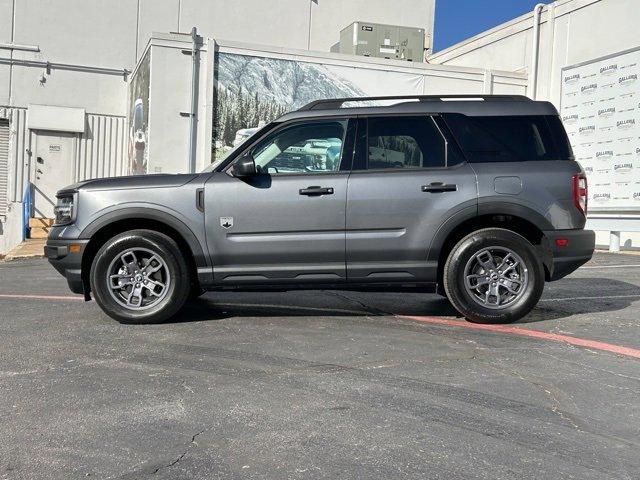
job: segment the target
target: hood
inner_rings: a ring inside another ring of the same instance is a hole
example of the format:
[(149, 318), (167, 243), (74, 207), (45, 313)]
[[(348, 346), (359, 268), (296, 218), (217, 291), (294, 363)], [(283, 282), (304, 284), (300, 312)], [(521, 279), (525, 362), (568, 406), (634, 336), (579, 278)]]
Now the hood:
[(150, 188), (177, 187), (181, 186), (189, 182), (198, 177), (198, 174), (151, 174), (147, 175), (142, 175), (104, 178), (81, 181), (61, 189), (59, 193), (67, 192), (100, 190)]

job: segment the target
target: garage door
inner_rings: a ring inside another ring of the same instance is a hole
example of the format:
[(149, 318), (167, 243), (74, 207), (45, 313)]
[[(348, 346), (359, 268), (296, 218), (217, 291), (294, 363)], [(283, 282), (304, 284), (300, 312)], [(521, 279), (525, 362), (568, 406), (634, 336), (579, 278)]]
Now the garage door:
[(9, 147), (9, 124), (8, 120), (0, 119), (0, 215), (6, 215), (8, 194), (8, 169)]

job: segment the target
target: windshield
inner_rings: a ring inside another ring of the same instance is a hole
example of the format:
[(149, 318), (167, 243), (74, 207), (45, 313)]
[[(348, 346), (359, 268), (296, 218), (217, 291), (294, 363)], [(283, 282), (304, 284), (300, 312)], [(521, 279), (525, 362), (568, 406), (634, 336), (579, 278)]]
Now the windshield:
[(206, 173), (214, 171), (215, 169), (229, 158), (234, 155), (240, 150), (250, 143), (254, 139), (258, 138), (277, 124), (274, 123), (270, 123), (257, 130), (256, 132), (245, 138), (242, 142), (235, 145), (227, 151), (223, 153), (220, 157), (216, 159), (200, 173)]

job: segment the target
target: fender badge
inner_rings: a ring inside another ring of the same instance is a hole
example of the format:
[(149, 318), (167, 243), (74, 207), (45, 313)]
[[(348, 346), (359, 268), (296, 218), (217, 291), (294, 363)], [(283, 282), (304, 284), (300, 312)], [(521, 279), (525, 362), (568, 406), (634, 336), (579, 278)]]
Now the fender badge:
[(234, 221), (233, 217), (220, 217), (220, 226), (226, 229), (233, 227)]

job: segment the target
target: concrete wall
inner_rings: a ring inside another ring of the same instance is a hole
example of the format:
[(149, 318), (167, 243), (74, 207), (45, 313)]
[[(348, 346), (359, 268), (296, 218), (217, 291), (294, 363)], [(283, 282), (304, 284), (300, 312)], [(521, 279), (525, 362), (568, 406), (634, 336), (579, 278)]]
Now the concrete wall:
[(195, 0), (140, 0), (140, 18), (139, 51), (152, 31), (183, 32), (189, 31), (192, 26), (197, 26), (201, 34), (206, 37), (216, 38), (292, 48), (326, 51), (339, 40), (339, 31), (352, 22), (360, 20), (425, 28), (429, 32), (433, 32), (435, 0), (398, 0), (391, 2), (380, 0), (279, 0), (275, 2), (266, 2), (258, 0), (213, 0), (209, 1)]
[[(148, 139), (149, 157), (148, 173), (177, 173), (189, 171), (189, 147), (190, 117), (186, 115), (191, 109), (192, 57), (181, 52), (192, 49), (192, 42), (189, 36), (182, 35), (154, 33), (147, 47), (151, 56), (149, 106), (149, 135)], [(213, 75), (213, 59), (208, 55), (214, 42), (205, 40), (199, 48), (198, 63), (199, 76), (197, 97), (198, 101), (196, 121), (196, 171), (200, 171), (211, 162), (211, 131)]]
[[(16, 3), (9, 0), (0, 0), (0, 12), (5, 11), (8, 19), (12, 19), (9, 28), (0, 30), (9, 34), (4, 42), (31, 47), (37, 51), (10, 49), (8, 45), (0, 49), (0, 57), (26, 61), (71, 64), (81, 67), (96, 67), (117, 69), (132, 68), (136, 61), (135, 40), (136, 18), (123, 15), (121, 9), (113, 7), (113, 2), (106, 1), (67, 0), (62, 9), (60, 2), (49, 0), (22, 0)], [(124, 114), (124, 101), (122, 92), (126, 85), (123, 76), (89, 68), (70, 70), (53, 66), (48, 71), (44, 66), (12, 65), (0, 64), (0, 105), (9, 105), (15, 107), (26, 107), (30, 103), (78, 107), (85, 108), (88, 112), (110, 114)], [(125, 9), (135, 6), (135, 0), (123, 0)], [(41, 81), (43, 73), (45, 81)]]
[[(637, 26), (640, 22), (640, 6), (637, 0), (559, 0), (544, 7), (541, 16), (537, 98), (549, 100), (557, 104), (560, 99), (560, 84), (561, 68), (629, 49), (640, 45)], [(532, 63), (533, 13), (531, 12), (498, 26), (430, 56), (429, 61), (436, 64), (491, 68), (511, 71), (530, 72)]]
[[(0, 46), (0, 57), (21, 60), (52, 62), (117, 69), (133, 69), (153, 31), (187, 32), (195, 25), (202, 36), (293, 48), (326, 51), (339, 40), (339, 33), (342, 28), (356, 20), (403, 24), (433, 30), (435, 0), (396, 0), (391, 7), (389, 2), (381, 0), (281, 0), (276, 3), (257, 0), (119, 0), (117, 6), (111, 0), (66, 0), (62, 2), (51, 0), (0, 0), (0, 43), (37, 47), (37, 51), (27, 51)], [(85, 108), (88, 112), (124, 115), (124, 101), (122, 97), (122, 78), (97, 73), (62, 70), (52, 67), (44, 83), (39, 81), (45, 68), (20, 65), (11, 66), (0, 63), (0, 105), (24, 107), (29, 103), (42, 103)]]
[[(528, 72), (530, 81), (527, 94), (532, 97), (531, 80), (537, 74), (536, 98), (551, 101), (560, 109), (562, 78), (562, 68), (585, 62), (640, 46), (640, 38), (637, 27), (640, 23), (640, 2), (636, 0), (559, 0), (544, 7), (541, 14), (539, 62), (537, 72), (532, 72), (533, 13), (526, 14), (430, 56), (429, 62), (450, 66), (459, 65), (501, 69), (520, 72)], [(621, 246), (630, 249), (640, 249), (640, 217), (640, 213), (633, 215), (616, 215), (615, 212), (604, 214), (592, 212), (589, 216), (588, 227), (598, 230), (598, 245), (609, 246), (609, 231), (622, 231)]]

